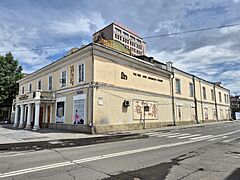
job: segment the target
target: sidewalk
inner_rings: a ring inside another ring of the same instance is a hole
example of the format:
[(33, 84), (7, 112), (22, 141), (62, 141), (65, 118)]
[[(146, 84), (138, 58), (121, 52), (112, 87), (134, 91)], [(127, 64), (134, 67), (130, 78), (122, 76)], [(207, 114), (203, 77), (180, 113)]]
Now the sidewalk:
[(104, 134), (94, 134), (74, 133), (65, 131), (50, 129), (42, 129), (38, 131), (33, 131), (21, 129), (13, 129), (11, 124), (5, 125), (0, 125), (0, 151), (11, 150), (11, 151), (28, 150), (36, 150), (56, 148), (66, 147), (81, 146), (101, 143), (118, 141), (136, 139), (145, 138), (149, 137), (144, 133), (151, 132), (167, 131), (179, 129), (194, 128), (198, 128), (213, 125), (224, 123), (230, 123), (233, 121), (222, 121), (220, 122), (210, 123), (187, 125), (166, 127), (151, 129), (146, 129), (129, 131), (117, 132), (111, 132)]

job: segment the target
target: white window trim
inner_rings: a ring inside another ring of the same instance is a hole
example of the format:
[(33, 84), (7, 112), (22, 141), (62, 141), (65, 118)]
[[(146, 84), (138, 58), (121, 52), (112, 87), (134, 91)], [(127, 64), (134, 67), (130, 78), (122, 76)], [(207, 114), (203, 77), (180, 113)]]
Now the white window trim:
[(86, 113), (87, 112), (86, 109), (86, 94), (82, 94), (74, 96), (73, 95), (72, 108), (73, 106), (72, 110), (73, 114), (72, 115), (72, 122), (74, 118), (74, 101), (77, 100), (84, 100), (84, 120), (85, 120), (83, 125), (87, 124)]
[[(60, 85), (60, 89), (62, 89), (67, 88), (68, 84), (68, 73), (67, 68), (64, 68), (60, 70), (60, 77), (59, 81)], [(60, 83), (60, 79), (62, 79), (62, 72), (65, 71), (66, 71), (66, 86), (62, 87), (62, 83)]]
[[(30, 92), (34, 91), (33, 90), (32, 83), (31, 81), (28, 85), (28, 92)], [(30, 90), (30, 84), (31, 86), (31, 91)]]
[[(52, 91), (53, 89), (53, 74), (49, 74), (47, 77), (47, 83), (48, 81), (47, 90), (50, 91)], [(52, 76), (52, 89), (50, 90), (49, 87), (49, 77)]]
[[(76, 79), (77, 84), (81, 84), (85, 82), (86, 80), (86, 66), (85, 62), (79, 62), (77, 65), (77, 81)], [(83, 65), (82, 64), (84, 65), (84, 80), (80, 82), (79, 81), (79, 65)]]
[[(37, 85), (36, 89), (38, 90), (42, 90), (43, 88), (42, 79), (40, 78), (38, 79), (37, 80)], [(38, 85), (39, 81), (41, 81), (41, 89), (39, 89), (39, 83)]]
[[(180, 78), (176, 78), (175, 81), (175, 93), (177, 94), (181, 94), (181, 79)], [(179, 81), (179, 92), (177, 92), (177, 81)]]
[(56, 98), (55, 108), (56, 106), (55, 111), (55, 123), (58, 123), (56, 122), (57, 110), (57, 102), (61, 102), (64, 101), (64, 115), (63, 124), (65, 124), (66, 109), (66, 97), (59, 97), (61, 98)]

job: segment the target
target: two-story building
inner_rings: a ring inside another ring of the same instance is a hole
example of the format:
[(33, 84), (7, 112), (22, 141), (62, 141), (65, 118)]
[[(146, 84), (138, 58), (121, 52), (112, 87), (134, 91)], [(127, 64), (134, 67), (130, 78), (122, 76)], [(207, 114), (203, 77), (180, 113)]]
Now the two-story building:
[(28, 76), (18, 81), (19, 85), (19, 94), (16, 99), (15, 104), (15, 112), (14, 127), (32, 129), (37, 129), (44, 127), (92, 133), (93, 132), (102, 132), (150, 128), (173, 125), (196, 123), (224, 120), (228, 120), (230, 111), (229, 96), (229, 91), (218, 84), (209, 82), (173, 67), (170, 62), (165, 64), (144, 56), (135, 57), (96, 43), (92, 43), (68, 54), (61, 59), (46, 66), (34, 72)]

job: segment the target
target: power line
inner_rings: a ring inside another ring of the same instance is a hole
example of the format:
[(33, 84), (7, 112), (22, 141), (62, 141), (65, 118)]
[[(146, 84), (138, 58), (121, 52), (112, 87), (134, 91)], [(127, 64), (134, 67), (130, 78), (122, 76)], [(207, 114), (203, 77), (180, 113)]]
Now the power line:
[(224, 28), (229, 27), (239, 26), (240, 24), (238, 23), (236, 24), (232, 24), (219, 26), (206, 28), (196, 29), (185, 31), (172, 33), (157, 35), (144, 37), (143, 39), (147, 39), (160, 37), (164, 37), (174, 35), (184, 34), (189, 33), (198, 32), (211, 30)]
[(31, 51), (35, 51), (49, 49), (58, 49), (71, 47), (76, 46), (81, 46), (84, 44), (73, 44), (70, 46), (71, 45), (67, 46), (58, 46), (44, 47), (39, 48), (27, 49), (13, 50), (5, 51), (1, 51), (0, 53), (16, 52), (18, 52)]

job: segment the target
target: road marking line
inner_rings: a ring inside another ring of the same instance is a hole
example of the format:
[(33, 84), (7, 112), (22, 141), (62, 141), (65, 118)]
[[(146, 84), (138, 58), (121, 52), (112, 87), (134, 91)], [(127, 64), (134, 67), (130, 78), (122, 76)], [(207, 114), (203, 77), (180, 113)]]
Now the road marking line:
[(0, 158), (11, 157), (18, 156), (25, 155), (25, 153), (19, 153), (15, 154), (12, 154), (0, 156)]
[(181, 134), (179, 133), (163, 133), (159, 134), (153, 134), (148, 136), (155, 137), (161, 137), (165, 136), (174, 135)]
[(178, 139), (184, 139), (192, 137), (201, 136), (201, 134), (193, 134), (195, 135), (191, 135), (182, 137), (178, 137)]
[(207, 135), (203, 136), (191, 138), (189, 139), (193, 140), (205, 138), (212, 137), (214, 135)]
[(191, 135), (187, 133), (185, 134), (173, 135), (166, 137), (168, 138), (172, 138), (177, 137)]
[(219, 137), (207, 140), (208, 141), (213, 141), (221, 139), (224, 139), (228, 137), (229, 136), (222, 136), (224, 137)]
[[(209, 139), (209, 136), (213, 136), (211, 135), (209, 135), (204, 137), (203, 135), (201, 139), (198, 139), (180, 142), (169, 144), (155, 146), (143, 148), (132, 150), (125, 151), (121, 152), (108, 154), (86, 158), (71, 161), (61, 162), (63, 163), (58, 163), (36, 167), (29, 168), (5, 173), (0, 173), (0, 178), (15, 176), (23, 174), (31, 173), (32, 172), (36, 172), (44, 170), (50, 169), (67, 166), (76, 164), (80, 164), (85, 162), (89, 162), (99, 160), (116, 157), (126, 155), (144, 152), (149, 151), (157, 150), (163, 148), (172, 147), (182, 145), (189, 144), (193, 143), (198, 142)], [(216, 136), (220, 137), (240, 132), (240, 130), (237, 130), (235, 131), (219, 135)]]
[(234, 141), (234, 140), (238, 138), (230, 138), (232, 139), (228, 139), (223, 141), (222, 142), (226, 143)]

